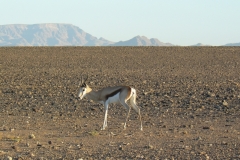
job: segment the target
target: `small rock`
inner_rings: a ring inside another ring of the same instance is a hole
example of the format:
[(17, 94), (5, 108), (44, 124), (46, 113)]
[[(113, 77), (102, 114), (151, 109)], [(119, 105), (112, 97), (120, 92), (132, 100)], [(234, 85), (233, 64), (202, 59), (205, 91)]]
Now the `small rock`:
[(119, 150), (123, 150), (123, 149), (122, 145), (119, 145)]
[(30, 156), (33, 157), (36, 155), (34, 153), (30, 153)]
[(195, 154), (195, 152), (193, 151), (189, 152), (192, 154)]
[(85, 114), (83, 117), (84, 118), (88, 118)]
[(213, 93), (210, 94), (211, 97), (215, 97), (216, 95)]
[(210, 157), (206, 154), (205, 153), (206, 160), (210, 159)]
[(12, 160), (12, 157), (8, 156), (4, 159), (7, 160)]
[(196, 140), (202, 140), (202, 138), (201, 137), (197, 137)]
[(81, 146), (79, 145), (77, 145), (78, 149), (81, 149)]
[(35, 135), (34, 134), (30, 134), (29, 137), (31, 139), (35, 139)]
[(228, 143), (224, 141), (222, 141), (222, 145), (227, 145)]
[(41, 145), (38, 141), (37, 143), (37, 147), (42, 147), (42, 143)]
[(112, 132), (109, 133), (113, 136), (114, 136), (118, 135)]
[(123, 145), (130, 145), (130, 143), (123, 143)]
[(155, 148), (150, 144), (145, 147), (146, 148), (151, 149)]
[(180, 125), (180, 128), (186, 128), (186, 125)]
[(207, 153), (204, 151), (199, 152), (200, 155), (205, 155)]
[(137, 155), (136, 158), (139, 158), (143, 159), (145, 157), (142, 155)]
[(224, 106), (228, 106), (228, 104), (224, 99), (223, 104)]
[(189, 150), (192, 148), (189, 146), (184, 146), (184, 149)]

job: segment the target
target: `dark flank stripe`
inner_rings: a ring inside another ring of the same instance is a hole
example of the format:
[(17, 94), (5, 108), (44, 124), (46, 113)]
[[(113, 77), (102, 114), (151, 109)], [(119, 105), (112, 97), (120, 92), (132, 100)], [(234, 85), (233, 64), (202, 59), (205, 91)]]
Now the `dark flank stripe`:
[(112, 97), (118, 93), (123, 89), (121, 88), (107, 95), (106, 96), (106, 100), (110, 97)]

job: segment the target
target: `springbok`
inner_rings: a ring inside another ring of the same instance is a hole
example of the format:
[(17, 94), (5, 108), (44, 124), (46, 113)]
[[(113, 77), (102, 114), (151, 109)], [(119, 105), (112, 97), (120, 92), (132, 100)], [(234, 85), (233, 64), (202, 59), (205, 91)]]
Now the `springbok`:
[(109, 104), (114, 103), (121, 103), (127, 110), (127, 116), (124, 125), (124, 129), (126, 129), (126, 123), (128, 119), (130, 112), (131, 108), (129, 106), (126, 102), (130, 99), (130, 103), (134, 110), (138, 113), (140, 118), (141, 128), (139, 129), (143, 130), (141, 116), (139, 107), (136, 104), (136, 91), (134, 88), (127, 86), (123, 86), (107, 87), (97, 91), (94, 91), (85, 83), (88, 77), (83, 81), (82, 77), (81, 76), (80, 89), (78, 96), (81, 100), (82, 99), (85, 97), (92, 100), (100, 103), (104, 105), (105, 113), (105, 115), (102, 130), (106, 130), (105, 129), (107, 126), (107, 120), (108, 108)]

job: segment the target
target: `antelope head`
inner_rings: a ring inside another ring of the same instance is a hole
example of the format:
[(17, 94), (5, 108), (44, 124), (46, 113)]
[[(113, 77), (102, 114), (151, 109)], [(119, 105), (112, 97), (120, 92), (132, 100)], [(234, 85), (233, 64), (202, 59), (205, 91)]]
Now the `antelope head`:
[(87, 87), (89, 86), (85, 83), (88, 78), (88, 75), (85, 79), (84, 81), (82, 76), (81, 79), (81, 80), (79, 84), (80, 86), (79, 94), (78, 95), (79, 98), (82, 99), (84, 98), (87, 92), (89, 87)]

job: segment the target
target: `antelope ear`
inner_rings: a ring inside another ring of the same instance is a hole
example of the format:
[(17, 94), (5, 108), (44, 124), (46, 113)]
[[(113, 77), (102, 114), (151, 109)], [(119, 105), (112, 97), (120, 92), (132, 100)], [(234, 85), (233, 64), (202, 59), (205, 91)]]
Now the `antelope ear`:
[(87, 86), (85, 82), (81, 84), (80, 87), (86, 87)]

